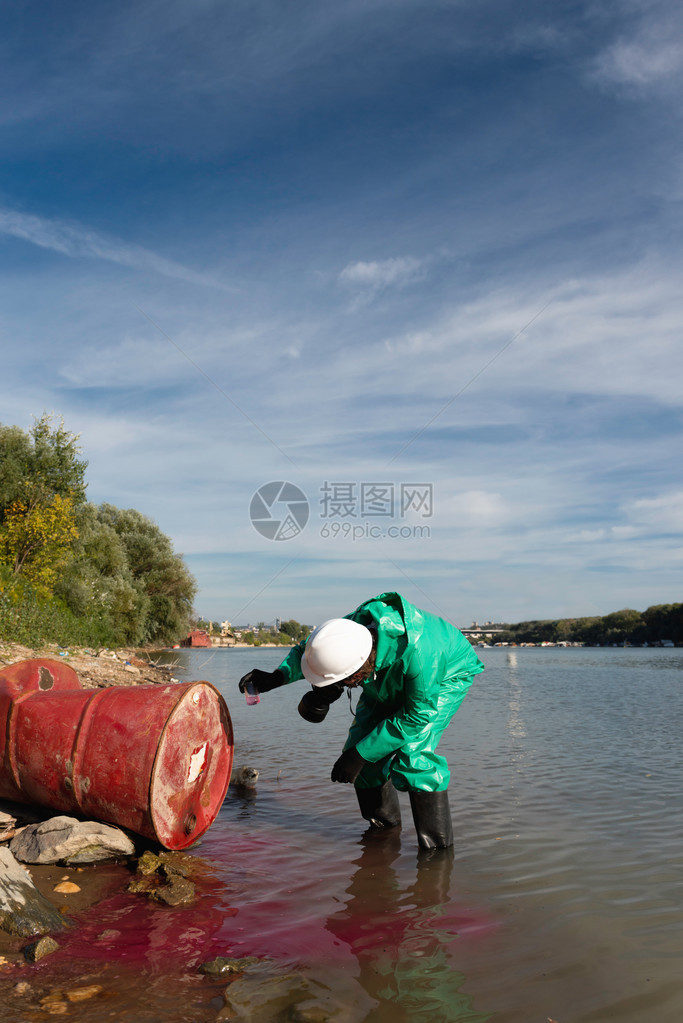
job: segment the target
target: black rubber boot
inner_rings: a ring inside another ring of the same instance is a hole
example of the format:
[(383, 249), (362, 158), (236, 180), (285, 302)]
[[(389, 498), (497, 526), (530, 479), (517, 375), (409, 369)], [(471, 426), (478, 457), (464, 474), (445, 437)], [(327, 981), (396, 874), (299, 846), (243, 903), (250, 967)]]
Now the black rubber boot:
[(410, 790), (409, 795), (419, 846), (424, 849), (448, 848), (453, 845), (453, 832), (447, 791), (440, 791), (434, 792), (419, 790)]
[(361, 813), (364, 818), (369, 821), (373, 828), (388, 828), (398, 826), (401, 822), (400, 806), (397, 792), (391, 781), (386, 781), (383, 785), (367, 789), (355, 788)]

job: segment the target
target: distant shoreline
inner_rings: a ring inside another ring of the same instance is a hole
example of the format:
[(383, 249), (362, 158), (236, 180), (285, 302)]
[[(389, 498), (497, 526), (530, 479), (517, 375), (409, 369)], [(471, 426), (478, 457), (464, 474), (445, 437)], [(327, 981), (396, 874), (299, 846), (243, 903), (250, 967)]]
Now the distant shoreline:
[(201, 646), (176, 647), (178, 646), (164, 648), (168, 650), (216, 650), (223, 649), (227, 650), (234, 649), (264, 649), (266, 648), (288, 650), (292, 648), (295, 644), (287, 644), (267, 643), (253, 644), (241, 642), (226, 644), (213, 644), (209, 647)]

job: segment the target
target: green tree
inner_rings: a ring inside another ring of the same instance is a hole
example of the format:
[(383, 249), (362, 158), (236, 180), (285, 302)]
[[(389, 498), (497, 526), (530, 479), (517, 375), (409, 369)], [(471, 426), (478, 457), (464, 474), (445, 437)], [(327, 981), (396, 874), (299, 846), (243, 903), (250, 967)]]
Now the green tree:
[(311, 630), (311, 626), (303, 625), (295, 620), (288, 620), (282, 622), (280, 626), (280, 631), (290, 637), (293, 645), (298, 643), (307, 637)]
[(36, 419), (32, 428), (26, 432), (15, 426), (0, 426), (0, 522), (4, 517), (8, 508), (18, 502), (30, 507), (40, 504), (50, 504), (56, 495), (72, 499), (75, 507), (85, 500), (85, 471), (88, 463), (80, 458), (79, 438), (65, 429), (63, 420), (55, 421), (55, 417), (46, 413)]
[(147, 615), (145, 642), (173, 642), (187, 631), (192, 611), (192, 604), (196, 591), (196, 582), (180, 556), (174, 552), (171, 541), (152, 520), (133, 509), (122, 510), (105, 503), (98, 510), (100, 520), (111, 527), (120, 539), (125, 550), (129, 568), (135, 587), (149, 599)]
[(589, 645), (594, 645), (602, 641), (603, 631), (602, 619), (598, 616), (584, 617), (574, 620), (571, 631), (571, 638), (573, 642), (583, 643)]
[(601, 617), (604, 641), (609, 644), (615, 644), (620, 645), (630, 640), (633, 635), (644, 623), (640, 612), (632, 609), (623, 609)]
[(643, 618), (645, 629), (645, 639), (649, 642), (659, 642), (663, 640), (670, 640), (678, 645), (683, 644), (683, 604), (679, 603), (649, 606), (643, 614)]
[(149, 599), (141, 587), (136, 584), (131, 571), (125, 546), (113, 527), (100, 519), (97, 505), (85, 504), (77, 510), (78, 539), (74, 546), (71, 560), (60, 575), (55, 588), (55, 594), (62, 599), (73, 613), (99, 623), (105, 630), (112, 645), (137, 645), (145, 641), (149, 608)]

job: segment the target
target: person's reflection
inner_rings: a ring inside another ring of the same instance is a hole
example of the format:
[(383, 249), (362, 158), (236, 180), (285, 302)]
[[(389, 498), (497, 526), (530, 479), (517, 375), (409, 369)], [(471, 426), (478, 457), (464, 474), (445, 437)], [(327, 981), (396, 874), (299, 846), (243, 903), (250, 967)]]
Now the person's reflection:
[(453, 849), (421, 851), (418, 855), (415, 881), (402, 889), (394, 866), (400, 855), (400, 834), (388, 832), (368, 837), (364, 842), (347, 892), (349, 899), (344, 908), (326, 921), (326, 928), (351, 948), (359, 963), (359, 982), (378, 1005), (366, 1018), (366, 1023), (386, 1018), (387, 1003), (391, 1006), (392, 1023), (425, 1020), (448, 1023), (485, 1021), (489, 1015), (474, 1013), (470, 998), (459, 991), (465, 978), (451, 966), (451, 946), (457, 938), (459, 924), (471, 924), (471, 919), (449, 910)]

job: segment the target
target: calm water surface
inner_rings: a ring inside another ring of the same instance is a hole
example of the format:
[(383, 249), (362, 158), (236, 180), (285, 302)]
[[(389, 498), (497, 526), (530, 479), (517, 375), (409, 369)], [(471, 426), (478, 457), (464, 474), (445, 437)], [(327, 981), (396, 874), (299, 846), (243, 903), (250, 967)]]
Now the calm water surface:
[[(407, 798), (402, 795), (403, 833), (365, 841), (352, 787), (329, 783), (329, 774), (351, 720), (346, 700), (337, 702), (322, 725), (307, 724), (295, 712), (303, 683), (266, 695), (258, 706), (248, 708), (235, 683), (252, 665), (272, 669), (281, 661), (282, 651), (216, 650), (173, 651), (179, 680), (211, 680), (227, 698), (235, 731), (235, 763), (257, 766), (261, 773), (257, 795), (228, 797), (214, 825), (194, 851), (208, 874), (199, 903), (184, 910), (165, 910), (117, 895), (83, 926), (67, 957), (80, 978), (105, 975), (118, 991), (110, 1010), (79, 1007), (74, 1019), (215, 1020), (223, 1000), (196, 973), (196, 965), (214, 954), (271, 956), (280, 971), (295, 971), (309, 996), (339, 1021), (381, 1023), (428, 1020), (446, 1023), (599, 1023), (603, 1021), (677, 1023), (683, 1018), (683, 937), (680, 752), (683, 712), (683, 650), (553, 649), (484, 649), (485, 674), (479, 676), (441, 743), (452, 769), (450, 792), (456, 843), (453, 857), (419, 858)], [(273, 1020), (272, 976), (260, 989), (234, 985), (232, 1019)], [(127, 967), (129, 995), (121, 991)]]

